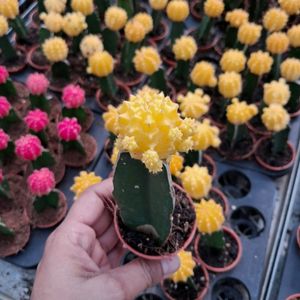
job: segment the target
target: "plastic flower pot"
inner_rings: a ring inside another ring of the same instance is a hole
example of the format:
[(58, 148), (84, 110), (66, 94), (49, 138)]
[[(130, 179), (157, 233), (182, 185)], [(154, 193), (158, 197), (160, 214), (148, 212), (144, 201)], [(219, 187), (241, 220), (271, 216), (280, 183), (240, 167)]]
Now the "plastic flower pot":
[[(288, 161), (283, 164), (285, 165), (278, 166), (274, 166), (265, 161), (260, 152), (265, 141), (266, 142), (269, 138), (267, 137), (262, 137), (257, 143), (255, 153), (255, 158), (259, 165), (263, 167), (263, 168), (272, 172), (277, 172), (286, 171), (291, 168), (293, 164), (295, 159), (296, 153), (295, 147), (290, 143), (287, 144), (289, 151), (289, 156)], [(271, 154), (267, 155), (270, 156)]]
[(217, 171), (217, 167), (215, 162), (213, 158), (207, 154), (203, 154), (203, 165), (207, 167), (211, 176), (214, 178), (216, 178)]
[(1, 59), (1, 64), (5, 65), (5, 66), (10, 74), (18, 73), (22, 71), (26, 66), (26, 51), (21, 47), (17, 46), (16, 49), (18, 54), (18, 58), (17, 60), (6, 62), (8, 61), (2, 61)]
[[(221, 205), (223, 209), (224, 215), (228, 215), (229, 213), (229, 204), (228, 199), (220, 189), (213, 187), (212, 187), (209, 193), (209, 197), (213, 198), (215, 201)], [(217, 200), (216, 198), (218, 198), (218, 202)]]
[(195, 20), (200, 20), (202, 19), (202, 15), (203, 13), (201, 11), (201, 0), (193, 0), (190, 5), (191, 15), (192, 13), (193, 18), (197, 19)]
[(300, 116), (300, 107), (299, 110), (295, 112), (291, 113), (290, 112), (290, 116), (291, 118), (295, 118), (299, 116)]
[[(197, 291), (198, 292), (196, 297), (193, 299), (198, 300), (204, 299), (204, 298), (207, 293), (209, 285), (209, 275), (206, 268), (200, 260), (196, 258), (194, 258), (194, 259), (196, 263), (196, 267), (200, 267), (202, 272), (203, 272), (205, 280), (205, 286)], [(174, 297), (167, 291), (166, 284), (167, 280), (162, 281), (161, 284), (162, 289), (166, 298), (170, 300), (174, 300), (179, 299)], [(198, 277), (197, 278), (194, 277), (196, 280)], [(190, 297), (187, 299), (191, 299)], [(177, 285), (179, 284), (178, 282)], [(182, 299), (184, 298), (179, 298)]]
[[(130, 94), (131, 93), (129, 87), (124, 84), (118, 81), (116, 81), (116, 83), (119, 89), (118, 90), (116, 97), (120, 102), (119, 102), (115, 101), (117, 100), (111, 99), (113, 97), (105, 96), (99, 88), (96, 94), (96, 101), (99, 106), (103, 111), (107, 111), (108, 109), (108, 105), (111, 104), (116, 107), (117, 106), (122, 103), (121, 102), (121, 101), (126, 100), (129, 98)], [(105, 102), (104, 98), (108, 98), (107, 99)]]
[(271, 134), (266, 128), (265, 130), (258, 128), (260, 127), (255, 127), (255, 126), (249, 122), (247, 124), (248, 129), (256, 135), (259, 136), (270, 136)]
[[(130, 251), (137, 256), (143, 258), (143, 259), (154, 260), (160, 260), (175, 255), (181, 250), (186, 249), (193, 239), (196, 231), (196, 225), (195, 218), (193, 224), (191, 224), (191, 229), (185, 241), (174, 252), (170, 253), (166, 253), (158, 255), (149, 255), (142, 253), (134, 248), (125, 241), (121, 233), (120, 228), (120, 219), (118, 211), (118, 207), (116, 204), (114, 212), (114, 225), (117, 235), (119, 239), (122, 243), (124, 248), (125, 248)], [(192, 200), (182, 188), (178, 185), (174, 183), (173, 184), (174, 189), (178, 191), (183, 194), (188, 202), (188, 204), (192, 210), (194, 209), (194, 205)]]
[(154, 42), (152, 43), (156, 44), (164, 40), (166, 37), (168, 33), (168, 25), (165, 20), (161, 20), (159, 28), (159, 33), (151, 32), (149, 38), (149, 42)]
[(40, 27), (39, 17), (39, 13), (37, 9), (36, 9), (32, 11), (29, 16), (29, 23), (32, 28), (37, 29)]
[(296, 293), (298, 294), (294, 294), (286, 298), (286, 300), (299, 300), (300, 298), (300, 293)]
[[(47, 71), (50, 67), (50, 66), (46, 58), (44, 56), (44, 62), (42, 61), (43, 59), (43, 55), (41, 51), (39, 50), (40, 48), (40, 46), (35, 46), (30, 49), (27, 55), (27, 63), (33, 68), (39, 71)], [(39, 57), (36, 56), (39, 54), (41, 58), (41, 60), (39, 63), (37, 60)]]
[(300, 225), (297, 230), (297, 242), (300, 249)]
[(69, 84), (76, 84), (78, 80), (78, 76), (76, 74), (72, 73), (71, 73), (70, 77), (71, 77), (69, 81), (67, 80), (63, 82), (64, 81), (55, 80), (55, 82), (53, 82), (51, 78), (50, 71), (48, 70), (46, 74), (50, 82), (49, 89), (54, 92), (61, 93), (64, 87)]
[(204, 261), (201, 257), (201, 254), (199, 250), (199, 245), (201, 238), (201, 234), (197, 234), (194, 246), (196, 257), (204, 266), (207, 270), (216, 273), (222, 273), (227, 272), (231, 270), (236, 267), (240, 260), (242, 256), (243, 248), (242, 250), (242, 245), (240, 239), (237, 235), (233, 230), (229, 228), (224, 226), (223, 229), (224, 234), (226, 234), (230, 236), (235, 242), (237, 246), (237, 254), (234, 260), (228, 264), (223, 267), (218, 267), (210, 265)]
[(87, 96), (94, 97), (94, 96), (99, 88), (99, 83), (96, 77), (88, 74), (86, 75), (81, 77), (81, 76), (79, 77), (78, 82), (83, 88), (85, 91)]

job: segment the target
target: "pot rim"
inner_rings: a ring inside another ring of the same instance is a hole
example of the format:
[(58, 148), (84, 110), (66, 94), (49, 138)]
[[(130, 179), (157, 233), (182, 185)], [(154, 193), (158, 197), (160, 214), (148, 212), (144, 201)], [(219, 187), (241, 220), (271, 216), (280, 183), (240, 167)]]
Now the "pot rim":
[(224, 214), (227, 216), (229, 213), (229, 203), (228, 199), (224, 193), (218, 188), (216, 187), (212, 187), (210, 191), (212, 191), (218, 194), (222, 199), (225, 207), (224, 208)]
[(199, 21), (202, 20), (202, 15), (198, 13), (195, 9), (195, 6), (199, 3), (200, 3), (199, 1), (195, 0), (193, 0), (190, 5), (190, 7), (191, 13), (194, 18), (195, 19)]
[(300, 297), (300, 293), (295, 293), (297, 294), (293, 294), (287, 297), (286, 300), (294, 300), (299, 297)]
[(300, 249), (300, 226), (299, 224), (297, 231), (296, 235), (297, 233), (297, 242)]
[(163, 18), (160, 23), (160, 24), (163, 28), (164, 29), (162, 33), (160, 35), (152, 37), (149, 37), (149, 41), (155, 43), (156, 45), (156, 43), (161, 41), (167, 36), (168, 32), (168, 26), (165, 20)]
[(33, 62), (32, 57), (34, 53), (34, 52), (41, 46), (37, 45), (32, 47), (31, 48), (27, 54), (26, 56), (26, 60), (27, 64), (28, 64), (33, 68), (39, 71), (46, 71), (50, 68), (50, 64), (43, 66), (37, 65), (37, 64)]

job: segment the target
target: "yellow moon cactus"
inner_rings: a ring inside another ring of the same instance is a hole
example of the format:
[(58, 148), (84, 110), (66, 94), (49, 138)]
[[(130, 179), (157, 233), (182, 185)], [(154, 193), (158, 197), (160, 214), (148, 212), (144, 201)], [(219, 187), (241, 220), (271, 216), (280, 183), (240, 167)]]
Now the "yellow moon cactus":
[(63, 30), (68, 36), (73, 37), (78, 36), (81, 32), (87, 28), (87, 25), (85, 21), (85, 17), (82, 13), (78, 12), (74, 12), (72, 13), (68, 13), (64, 16), (63, 25)]
[(104, 113), (102, 117), (103, 117), (105, 129), (112, 133), (116, 135), (118, 134), (118, 109), (111, 105), (108, 105), (108, 111)]
[(259, 39), (261, 35), (262, 27), (262, 26), (252, 23), (246, 22), (241, 25), (238, 30), (238, 39), (240, 43), (250, 46), (256, 44)]
[(76, 199), (86, 190), (90, 187), (102, 181), (102, 178), (98, 176), (96, 176), (94, 172), (91, 172), (89, 173), (85, 171), (81, 171), (79, 175), (74, 178), (74, 183), (71, 188), (71, 191), (75, 193), (75, 199)]
[(196, 131), (194, 135), (193, 136), (193, 142), (194, 144), (193, 149), (198, 151), (202, 151), (206, 150), (210, 147), (218, 148), (220, 146), (221, 142), (220, 138), (219, 137), (219, 129), (215, 126), (211, 125), (209, 119), (205, 119), (201, 122), (197, 122), (196, 127)]
[(230, 123), (234, 125), (241, 125), (246, 123), (255, 116), (258, 112), (258, 108), (253, 104), (248, 105), (245, 101), (239, 102), (238, 98), (234, 98), (233, 100), (232, 98), (232, 102), (227, 108), (227, 118)]
[(106, 27), (113, 31), (118, 31), (124, 27), (127, 21), (127, 14), (125, 10), (119, 7), (115, 6), (112, 6), (108, 8), (105, 13), (104, 19)]
[(94, 9), (94, 5), (93, 0), (72, 0), (71, 2), (71, 6), (73, 10), (73, 11), (82, 13), (83, 15), (87, 16), (93, 13)]
[(181, 250), (178, 254), (178, 255), (180, 262), (180, 266), (178, 270), (173, 274), (169, 277), (172, 281), (176, 283), (181, 282), (187, 282), (188, 279), (194, 275), (194, 269), (196, 265), (196, 263), (193, 258), (191, 252)]
[(282, 62), (280, 66), (281, 76), (287, 80), (288, 81), (295, 81), (299, 79), (300, 77), (300, 60), (295, 58), (288, 58)]
[(211, 18), (216, 18), (220, 17), (224, 10), (224, 4), (222, 0), (206, 0), (204, 4), (204, 11), (207, 16)]
[(178, 112), (178, 105), (173, 102), (169, 97), (165, 97), (163, 93), (158, 94), (152, 93), (145, 93), (141, 95), (131, 96), (129, 100), (122, 103), (118, 108), (118, 134), (117, 145), (120, 150), (128, 151), (133, 158), (140, 159), (145, 165), (151, 173), (156, 173), (161, 171), (162, 167), (162, 160), (166, 160), (172, 155), (178, 152), (186, 152), (192, 149), (193, 145), (192, 136), (194, 133), (194, 122), (190, 119), (182, 119)]
[(44, 5), (48, 13), (51, 12), (59, 13), (60, 14), (64, 12), (66, 7), (66, 0), (44, 0)]
[(219, 92), (226, 98), (230, 99), (240, 94), (242, 89), (242, 79), (240, 74), (235, 72), (226, 72), (224, 73), (219, 75), (218, 86)]
[(153, 27), (153, 21), (152, 16), (146, 13), (141, 12), (141, 13), (136, 14), (133, 19), (136, 21), (140, 22), (144, 27), (146, 34), (147, 34), (152, 31)]
[(166, 10), (168, 18), (172, 21), (175, 22), (183, 22), (189, 15), (189, 5), (187, 1), (181, 0), (173, 0), (169, 2)]
[(200, 203), (195, 203), (196, 219), (196, 221), (197, 227), (200, 232), (200, 233), (207, 234), (211, 234), (215, 232), (220, 231), (225, 220), (223, 213), (223, 211), (221, 205), (217, 204), (213, 199), (208, 200), (202, 199)]
[(160, 56), (157, 50), (153, 47), (143, 47), (135, 51), (136, 52), (133, 61), (135, 68), (137, 71), (147, 75), (151, 75), (153, 74), (160, 68), (161, 62)]
[(190, 75), (192, 82), (196, 85), (202, 87), (208, 86), (211, 87), (215, 87), (217, 84), (217, 79), (215, 75), (215, 71), (214, 66), (210, 63), (205, 61), (201, 61), (201, 62), (196, 63)]
[(133, 43), (137, 43), (141, 41), (145, 38), (146, 32), (145, 28), (141, 23), (137, 21), (132, 19), (127, 22), (125, 28), (125, 36), (127, 40)]
[(180, 179), (182, 183), (182, 185), (185, 191), (194, 199), (198, 200), (202, 198), (207, 196), (212, 186), (212, 177), (209, 173), (207, 168), (205, 167), (200, 167), (200, 166), (196, 164), (192, 167), (187, 166), (184, 171), (180, 175)]
[(87, 73), (92, 74), (98, 77), (105, 77), (112, 73), (114, 68), (114, 61), (112, 56), (106, 51), (100, 52), (102, 51), (97, 51), (99, 52), (96, 52), (88, 58), (88, 64)]
[(263, 18), (263, 24), (266, 29), (270, 32), (279, 31), (283, 29), (286, 25), (288, 20), (288, 16), (286, 12), (283, 10), (279, 8), (270, 8), (265, 14)]
[(204, 94), (203, 90), (198, 88), (194, 92), (190, 92), (190, 91), (185, 95), (187, 96), (179, 95), (177, 100), (180, 104), (180, 110), (183, 116), (186, 117), (197, 119), (204, 115), (204, 114), (208, 112), (209, 108), (210, 98), (208, 95)]
[(251, 73), (257, 75), (257, 76), (261, 76), (270, 72), (273, 63), (273, 59), (268, 52), (262, 52), (260, 49), (259, 51), (251, 53), (250, 57), (247, 63), (247, 65)]
[(288, 34), (289, 41), (291, 46), (297, 48), (295, 47), (300, 47), (300, 23), (299, 25), (295, 25), (293, 26), (289, 29), (287, 34)]
[(286, 11), (289, 15), (295, 15), (300, 13), (300, 4), (299, 0), (278, 0), (279, 3), (282, 9)]
[(144, 86), (136, 92), (136, 95), (141, 96), (143, 96), (144, 94), (148, 95), (146, 94), (150, 94), (149, 93), (154, 95), (159, 94), (159, 90), (152, 88), (147, 85)]
[(99, 52), (103, 51), (103, 44), (101, 40), (97, 35), (96, 35), (91, 34), (87, 35), (81, 40), (80, 45), (80, 50), (82, 54), (85, 58), (87, 58), (97, 52)]
[(195, 55), (197, 51), (197, 46), (196, 42), (194, 38), (190, 36), (183, 36), (178, 39), (176, 39), (174, 44), (172, 50), (175, 56), (176, 60), (180, 60), (187, 61), (192, 59)]
[(179, 177), (180, 173), (183, 168), (184, 158), (179, 154), (173, 154), (175, 155), (171, 155), (170, 159), (169, 164), (170, 173), (174, 176), (177, 177)]
[(273, 104), (279, 104), (283, 106), (287, 104), (291, 95), (289, 88), (289, 87), (286, 83), (286, 81), (282, 78), (278, 80), (280, 81), (273, 81), (269, 83), (265, 83), (264, 86), (264, 93), (263, 98), (264, 102), (268, 105)]
[(290, 117), (288, 113), (281, 105), (277, 104), (271, 104), (270, 106), (263, 109), (262, 120), (263, 123), (268, 130), (274, 132), (278, 132), (283, 130), (288, 126), (290, 119)]
[(15, 19), (19, 14), (19, 5), (17, 0), (1, 0), (0, 3), (0, 14), (4, 16), (5, 18), (10, 19)]
[(246, 58), (243, 52), (235, 49), (228, 49), (223, 55), (220, 62), (221, 67), (224, 72), (236, 72), (238, 73), (244, 70), (246, 62)]
[(67, 44), (64, 39), (63, 39), (59, 37), (53, 37), (48, 39), (43, 43), (42, 48), (44, 54), (49, 61), (53, 63), (62, 61), (66, 59), (68, 55), (68, 48)]
[(249, 15), (245, 10), (241, 9), (234, 9), (234, 10), (227, 12), (226, 15), (225, 20), (229, 23), (231, 27), (238, 28), (243, 24), (248, 22), (249, 16)]
[(266, 40), (266, 44), (267, 50), (273, 54), (281, 54), (287, 51), (289, 46), (289, 41), (288, 37), (285, 33), (281, 32), (275, 32), (268, 36)]
[(157, 10), (161, 10), (165, 9), (166, 6), (168, 2), (168, 0), (149, 0), (149, 3), (152, 9)]
[(1, 37), (7, 34), (8, 28), (9, 28), (7, 20), (4, 16), (0, 15), (0, 37)]
[(63, 22), (63, 18), (61, 14), (54, 12), (53, 13), (52, 11), (47, 14), (46, 13), (42, 13), (40, 16), (40, 19), (43, 20), (45, 26), (50, 32), (57, 33), (61, 31), (62, 30)]

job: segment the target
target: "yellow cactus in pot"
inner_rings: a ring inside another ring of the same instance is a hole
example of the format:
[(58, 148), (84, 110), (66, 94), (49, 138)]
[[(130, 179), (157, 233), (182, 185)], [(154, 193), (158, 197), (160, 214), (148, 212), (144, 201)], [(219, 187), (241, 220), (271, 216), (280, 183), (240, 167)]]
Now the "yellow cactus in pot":
[(264, 89), (263, 100), (266, 105), (275, 104), (279, 104), (283, 106), (287, 104), (289, 100), (291, 95), (289, 87), (286, 82), (283, 78), (282, 78), (277, 81), (273, 81), (269, 83), (265, 83), (264, 85)]
[(263, 22), (264, 28), (265, 28), (269, 31), (267, 32), (274, 32), (281, 31), (286, 25), (288, 20), (288, 16), (286, 12), (283, 10), (279, 8), (270, 8), (265, 14), (263, 18)]
[(190, 88), (194, 89), (194, 86), (204, 87), (208, 86), (209, 87), (215, 87), (217, 84), (217, 79), (215, 75), (215, 70), (214, 65), (206, 61), (201, 61), (197, 63), (196, 63), (190, 75), (193, 87)]
[(220, 63), (223, 72), (234, 72), (239, 73), (243, 71), (245, 67), (246, 62), (246, 58), (243, 52), (239, 50), (233, 49), (229, 49), (222, 55)]

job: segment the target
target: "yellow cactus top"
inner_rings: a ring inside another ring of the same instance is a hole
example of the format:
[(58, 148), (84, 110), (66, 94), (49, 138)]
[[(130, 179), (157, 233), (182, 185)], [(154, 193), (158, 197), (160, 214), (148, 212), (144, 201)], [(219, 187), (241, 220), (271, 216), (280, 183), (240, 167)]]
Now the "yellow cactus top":
[(175, 56), (176, 60), (180, 60), (187, 61), (192, 59), (195, 55), (197, 51), (197, 46), (196, 42), (194, 38), (190, 36), (181, 36), (180, 38), (176, 39), (176, 40), (173, 46), (172, 50)]
[(242, 79), (240, 74), (235, 72), (226, 72), (224, 73), (219, 75), (218, 86), (219, 92), (226, 98), (230, 99), (237, 96), (241, 93), (242, 87)]
[(285, 79), (282, 78), (278, 80), (280, 81), (275, 81), (275, 80), (269, 83), (265, 83), (264, 86), (264, 93), (263, 98), (264, 102), (268, 105), (273, 104), (279, 104), (283, 106), (287, 104), (289, 100), (291, 94), (289, 88), (289, 87), (286, 83)]
[(281, 54), (287, 51), (289, 46), (289, 40), (287, 34), (286, 34), (282, 32), (275, 32), (268, 36), (266, 40), (266, 44), (267, 50), (273, 54)]
[(185, 171), (180, 174), (180, 179), (182, 183), (182, 185), (184, 189), (192, 198), (197, 200), (207, 196), (212, 186), (212, 177), (209, 173), (207, 168), (205, 167), (200, 167), (200, 166), (196, 164), (192, 167), (188, 167), (190, 166), (185, 167)]
[(40, 14), (40, 19), (43, 20), (45, 26), (50, 32), (57, 33), (61, 31), (62, 30), (63, 22), (63, 18), (61, 14), (54, 12), (53, 13), (52, 11), (47, 14), (45, 13)]
[(141, 95), (131, 96), (129, 100), (122, 103), (118, 108), (118, 134), (117, 145), (120, 150), (124, 150), (129, 152), (133, 158), (139, 159), (143, 162), (150, 172), (155, 173), (160, 172), (162, 168), (162, 160), (166, 160), (172, 155), (178, 152), (186, 152), (192, 149), (193, 145), (192, 136), (195, 130), (193, 119), (182, 119), (178, 111), (178, 105), (173, 102), (169, 97), (165, 97), (163, 93), (158, 94), (154, 93), (144, 93)]
[(215, 87), (217, 84), (217, 79), (215, 75), (215, 71), (214, 66), (210, 63), (206, 61), (201, 61), (197, 63), (196, 63), (190, 75), (192, 82), (196, 85), (202, 87), (208, 86), (211, 87)]
[(194, 275), (194, 268), (196, 267), (196, 263), (193, 258), (191, 252), (181, 250), (178, 254), (178, 255), (180, 262), (180, 266), (178, 270), (169, 277), (172, 281), (176, 283), (181, 282), (185, 282), (191, 277)]
[(262, 28), (263, 27), (254, 23), (245, 22), (239, 27), (238, 34), (238, 40), (243, 44), (248, 45), (250, 46), (255, 44), (259, 39), (261, 35)]
[(202, 199), (200, 203), (196, 203), (195, 205), (196, 219), (197, 226), (200, 233), (207, 234), (211, 234), (215, 232), (220, 231), (225, 220), (223, 213), (223, 211), (221, 205), (217, 204), (213, 199), (208, 200)]
[(224, 5), (223, 0), (206, 0), (204, 4), (204, 11), (207, 16), (211, 18), (216, 18), (220, 17), (224, 10)]
[(286, 11), (289, 15), (295, 15), (300, 13), (300, 4), (299, 0), (278, 0), (279, 3), (282, 9)]
[(103, 44), (101, 40), (97, 35), (90, 34), (88, 35), (87, 35), (81, 40), (80, 45), (80, 50), (82, 54), (85, 58), (87, 58), (92, 55), (96, 52), (100, 52), (103, 51)]
[(187, 1), (181, 0), (173, 0), (168, 3), (166, 11), (169, 19), (174, 22), (183, 22), (189, 15), (189, 5)]
[(273, 63), (273, 59), (268, 52), (264, 52), (260, 50), (259, 51), (251, 53), (250, 57), (247, 63), (248, 69), (249, 67), (250, 72), (258, 76), (261, 76), (270, 72)]
[(135, 55), (133, 59), (134, 66), (137, 71), (147, 75), (151, 75), (154, 73), (160, 68), (161, 62), (160, 56), (157, 50), (153, 47), (143, 47), (137, 50), (136, 49)]
[(104, 19), (106, 27), (113, 31), (118, 31), (124, 27), (127, 21), (127, 14), (125, 10), (119, 7), (115, 6), (111, 6), (106, 10)]
[(145, 27), (139, 22), (133, 19), (127, 22), (125, 28), (125, 36), (127, 40), (133, 43), (137, 43), (141, 41), (145, 38), (146, 32)]
[(288, 58), (282, 62), (280, 67), (281, 75), (284, 78), (288, 81), (295, 81), (299, 79), (300, 77), (300, 60), (295, 58)]
[(68, 13), (64, 16), (63, 25), (63, 30), (68, 36), (73, 37), (78, 36), (81, 32), (87, 28), (87, 25), (85, 21), (85, 17), (82, 13), (78, 12), (71, 12), (73, 13)]
[(183, 168), (184, 158), (179, 154), (173, 154), (175, 155), (171, 155), (170, 159), (169, 164), (170, 173), (174, 176), (178, 177), (179, 176), (181, 171)]
[(299, 25), (295, 25), (291, 27), (288, 31), (288, 36), (290, 44), (293, 47), (300, 47), (300, 23)]
[(117, 161), (119, 154), (119, 149), (115, 146), (117, 145), (114, 145), (112, 153), (111, 158), (110, 158), (113, 165), (115, 165)]
[(92, 74), (98, 77), (105, 77), (112, 73), (114, 68), (114, 60), (112, 56), (106, 51), (99, 51), (97, 52), (96, 52), (88, 58), (88, 64), (87, 73)]
[(102, 117), (103, 117), (105, 129), (114, 134), (117, 135), (118, 131), (118, 109), (111, 105), (108, 105), (108, 111), (104, 113)]
[(152, 9), (157, 10), (161, 10), (165, 9), (166, 6), (168, 2), (168, 0), (149, 0), (149, 3)]
[(57, 62), (62, 61), (66, 59), (68, 55), (68, 48), (67, 44), (64, 39), (63, 39), (59, 37), (54, 37), (47, 39), (42, 45), (42, 49), (44, 54), (49, 61), (54, 63)]
[(202, 151), (206, 150), (210, 147), (218, 148), (220, 146), (221, 142), (220, 138), (219, 137), (219, 129), (215, 126), (211, 125), (209, 119), (205, 119), (201, 122), (197, 122), (196, 127), (196, 131), (193, 137), (194, 146), (193, 147), (194, 150)]
[(238, 73), (244, 70), (246, 62), (246, 58), (243, 52), (235, 49), (228, 49), (222, 56), (220, 63), (221, 67), (224, 72), (236, 72)]
[(74, 178), (74, 183), (71, 187), (71, 191), (75, 193), (75, 199), (76, 199), (87, 189), (93, 185), (94, 185), (101, 182), (102, 180), (102, 178), (98, 176), (96, 176), (94, 172), (91, 172), (89, 173), (85, 171), (81, 171), (79, 175)]
[(266, 29), (270, 32), (279, 31), (283, 29), (286, 25), (288, 20), (288, 16), (286, 12), (283, 10), (279, 8), (270, 8), (265, 14), (263, 18), (263, 24)]
[(237, 98), (233, 98), (235, 99), (232, 99), (232, 103), (227, 107), (227, 118), (230, 123), (235, 125), (239, 125), (247, 123), (247, 122), (255, 116), (258, 112), (258, 108), (253, 104), (248, 105), (245, 101), (240, 102)]
[(149, 93), (154, 95), (159, 94), (159, 90), (152, 88), (147, 85), (146, 85), (141, 88), (142, 89), (137, 90), (136, 95), (139, 96), (143, 96), (144, 94), (148, 95), (146, 94), (150, 94)]
[(19, 7), (18, 0), (1, 0), (0, 3), (0, 14), (4, 16), (5, 18), (10, 19), (15, 19), (19, 14)]
[(241, 9), (234, 9), (234, 10), (227, 12), (226, 15), (225, 20), (229, 23), (231, 27), (239, 28), (242, 24), (248, 22), (249, 16), (249, 15), (245, 10)]
[(51, 12), (59, 13), (60, 14), (64, 12), (66, 7), (66, 0), (44, 0), (44, 4), (45, 8), (48, 13)]
[(190, 92), (190, 90), (184, 97), (183, 95), (179, 95), (177, 100), (180, 104), (180, 110), (183, 116), (186, 117), (197, 119), (204, 115), (204, 114), (208, 112), (209, 108), (210, 98), (208, 95), (204, 94), (203, 90), (198, 88), (194, 92)]
[(136, 14), (133, 19), (141, 23), (144, 27), (146, 34), (147, 34), (153, 30), (153, 21), (152, 16), (147, 13), (141, 12), (137, 14)]
[(262, 120), (263, 123), (268, 130), (274, 132), (278, 132), (283, 130), (286, 129), (289, 123), (290, 119), (290, 117), (288, 113), (282, 106), (283, 105), (275, 104), (271, 104), (271, 105), (263, 109)]
[(71, 6), (73, 10), (73, 11), (82, 13), (83, 15), (87, 16), (93, 13), (94, 9), (94, 5), (93, 0), (72, 0), (71, 2)]
[(0, 15), (0, 37), (1, 37), (7, 34), (8, 28), (9, 28), (7, 20), (4, 16)]

